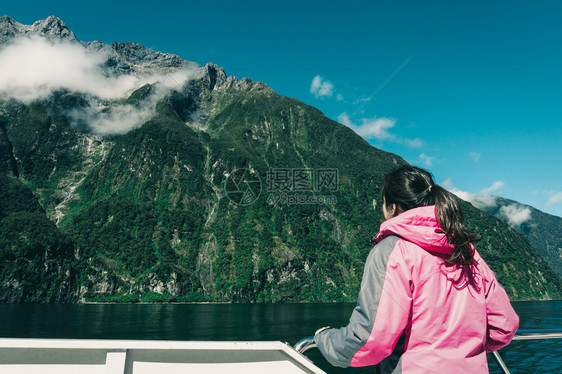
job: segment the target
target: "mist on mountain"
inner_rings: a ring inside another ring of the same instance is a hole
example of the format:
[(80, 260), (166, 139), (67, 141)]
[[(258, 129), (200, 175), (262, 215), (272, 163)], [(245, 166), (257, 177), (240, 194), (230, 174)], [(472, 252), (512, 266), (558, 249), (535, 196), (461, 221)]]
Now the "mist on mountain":
[[(372, 246), (368, 243), (382, 221), (380, 188), (384, 174), (407, 162), (397, 155), (373, 147), (351, 129), (328, 118), (318, 110), (292, 98), (281, 96), (263, 83), (227, 75), (223, 69), (211, 63), (199, 68), (189, 61), (130, 42), (80, 42), (56, 16), (24, 26), (7, 17), (0, 17), (0, 65), (13, 68), (13, 76), (3, 70), (0, 109), (0, 300), (6, 302), (43, 302), (232, 301), (237, 302), (354, 301), (361, 281), (364, 262)], [(499, 219), (459, 199), (469, 227), (483, 236), (477, 247), (513, 299), (549, 299), (562, 297), (562, 281), (524, 237)], [(36, 62), (22, 61), (22, 66), (42, 72), (23, 78), (16, 64), (35, 49)], [(372, 120), (372, 136), (384, 136), (392, 122)], [(43, 71), (51, 63), (40, 56), (49, 56), (58, 63)], [(59, 65), (63, 65), (72, 79), (63, 76)]]

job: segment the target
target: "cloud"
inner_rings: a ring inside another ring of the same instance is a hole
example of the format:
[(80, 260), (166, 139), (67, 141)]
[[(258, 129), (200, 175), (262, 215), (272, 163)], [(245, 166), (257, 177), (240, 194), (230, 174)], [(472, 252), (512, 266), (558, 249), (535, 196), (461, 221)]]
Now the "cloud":
[[(98, 99), (105, 100), (125, 98), (135, 90), (147, 84), (157, 84), (159, 88), (150, 98), (156, 101), (172, 89), (180, 87), (195, 74), (193, 69), (179, 70), (172, 73), (131, 74), (115, 76), (109, 76), (103, 66), (110, 56), (105, 51), (93, 52), (78, 43), (66, 41), (51, 41), (34, 35), (33, 37), (21, 37), (0, 49), (0, 99), (13, 98), (27, 104), (35, 100), (48, 97), (52, 92), (63, 89), (85, 94), (96, 99), (84, 113), (71, 113), (70, 117), (87, 122), (95, 133), (104, 134), (122, 133), (140, 125), (154, 113), (155, 103), (151, 102), (141, 108), (128, 105), (107, 106), (100, 111)], [(92, 114), (90, 121), (85, 117)]]
[(484, 189), (479, 193), (482, 195), (487, 195), (493, 192), (496, 192), (501, 190), (504, 188), (505, 184), (504, 182), (500, 180), (501, 181), (496, 181), (492, 183), (492, 185)]
[(556, 204), (562, 203), (562, 191), (560, 192), (554, 193), (550, 195), (546, 204), (544, 205), (547, 207), (549, 207)]
[(363, 105), (371, 101), (371, 97), (367, 97), (365, 98), (361, 98), (357, 99), (354, 101), (353, 102), (354, 105), (361, 104)]
[(132, 88), (132, 84), (124, 79), (117, 82), (111, 82), (118, 84), (105, 87), (101, 85), (102, 80), (96, 79), (95, 69), (104, 61), (102, 55), (94, 55), (88, 56), (84, 48), (78, 45), (65, 42), (52, 43), (43, 38), (37, 37), (30, 38), (20, 38), (0, 51), (0, 91), (3, 96), (12, 97), (27, 103), (36, 99), (47, 96), (54, 90), (65, 88), (75, 91), (87, 87), (87, 91), (94, 91), (102, 96), (102, 90), (117, 86), (127, 86), (128, 89)]
[(173, 73), (174, 77), (168, 74), (122, 75), (115, 77), (108, 77), (102, 69), (102, 65), (106, 62), (109, 56), (106, 52), (88, 52), (81, 44), (64, 41), (53, 42), (41, 37), (22, 37), (0, 50), (0, 95), (11, 97), (27, 103), (39, 98), (45, 97), (55, 90), (64, 89), (90, 94), (104, 99), (119, 98), (146, 84), (158, 82), (169, 88), (183, 84), (192, 75), (192, 71), (180, 71)]
[(362, 119), (360, 125), (354, 124), (346, 113), (343, 113), (338, 116), (338, 121), (353, 130), (359, 135), (365, 139), (375, 139), (381, 141), (396, 139), (395, 135), (391, 134), (388, 130), (395, 126), (396, 120), (382, 117), (380, 118)]
[(442, 186), (460, 198), (471, 203), (476, 207), (480, 209), (490, 208), (497, 206), (497, 196), (490, 195), (491, 192), (495, 192), (499, 191), (504, 187), (505, 183), (502, 181), (496, 181), (490, 186), (482, 190), (477, 194), (476, 194), (461, 190), (455, 187), (450, 179), (445, 180)]
[(331, 97), (333, 94), (334, 85), (329, 81), (324, 81), (321, 76), (318, 75), (313, 78), (310, 88), (310, 92), (317, 98), (322, 97)]
[(421, 162), (425, 167), (429, 167), (432, 166), (433, 160), (434, 162), (435, 157), (431, 157), (423, 153), (419, 156), (420, 163)]
[(386, 118), (373, 118), (371, 119), (362, 119), (362, 124), (358, 128), (358, 134), (366, 138), (370, 139), (375, 138), (379, 140), (386, 140), (393, 139), (396, 137), (394, 135), (389, 133), (388, 130), (394, 127), (396, 121), (392, 119)]
[[(401, 138), (390, 132), (390, 130), (397, 124), (395, 119), (383, 117), (365, 118), (361, 119), (359, 125), (353, 122), (347, 113), (344, 112), (338, 116), (337, 120), (342, 124), (350, 128), (366, 140), (390, 141), (400, 144), (404, 144), (411, 148), (420, 148), (425, 144), (420, 138), (413, 139)], [(430, 164), (432, 159), (425, 155), (424, 156), (424, 164)]]
[(421, 148), (425, 143), (419, 138), (415, 138), (417, 139), (404, 139), (404, 141), (409, 147), (414, 148)]
[(135, 128), (139, 127), (153, 116), (155, 111), (156, 101), (155, 96), (144, 101), (141, 106), (126, 105), (108, 106), (102, 104), (94, 105), (91, 102), (89, 107), (70, 110), (67, 114), (70, 119), (76, 124), (86, 124), (91, 130), (95, 134), (103, 136), (109, 135), (124, 134)]
[(528, 207), (513, 204), (513, 205), (502, 206), (499, 211), (499, 215), (505, 219), (510, 226), (514, 228), (518, 227), (525, 222), (529, 221), (531, 218), (531, 209)]
[[(453, 184), (451, 180), (448, 179), (442, 183), (442, 186), (460, 198), (471, 203), (478, 209), (494, 208), (498, 206), (497, 197), (489, 194), (503, 189), (506, 184), (502, 181), (496, 181), (490, 186), (475, 194), (457, 189)], [(531, 220), (531, 210), (529, 207), (517, 204), (501, 206), (498, 212), (498, 216), (511, 227), (517, 228), (522, 224)]]
[(476, 152), (469, 152), (468, 156), (469, 155), (475, 162), (478, 162), (481, 156), (481, 154)]

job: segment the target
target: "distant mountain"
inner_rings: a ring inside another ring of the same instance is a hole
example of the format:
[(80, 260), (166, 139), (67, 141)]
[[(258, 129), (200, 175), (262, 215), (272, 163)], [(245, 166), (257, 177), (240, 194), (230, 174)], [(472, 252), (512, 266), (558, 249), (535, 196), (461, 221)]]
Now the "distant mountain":
[[(18, 62), (9, 76), (0, 71), (0, 300), (5, 302), (148, 301), (339, 301), (355, 299), (361, 279), (364, 261), (371, 247), (368, 243), (382, 221), (379, 192), (383, 175), (405, 162), (402, 157), (374, 148), (348, 128), (325, 117), (320, 111), (299, 101), (279, 95), (263, 83), (227, 76), (224, 70), (211, 63), (201, 68), (176, 56), (157, 52), (135, 43), (79, 42), (61, 20), (53, 16), (26, 27), (4, 16), (0, 20), (0, 58)], [(476, 245), (510, 295), (516, 299), (562, 298), (562, 282), (524, 237), (496, 218), (462, 201), (468, 225), (482, 234), (483, 240)], [(50, 59), (37, 58), (48, 52)]]
[(510, 225), (512, 228), (526, 236), (533, 248), (535, 248), (558, 275), (562, 278), (562, 218), (545, 213), (531, 206), (527, 205), (511, 200), (499, 197), (495, 197), (495, 204), (491, 206), (485, 206), (481, 208), (485, 211)]

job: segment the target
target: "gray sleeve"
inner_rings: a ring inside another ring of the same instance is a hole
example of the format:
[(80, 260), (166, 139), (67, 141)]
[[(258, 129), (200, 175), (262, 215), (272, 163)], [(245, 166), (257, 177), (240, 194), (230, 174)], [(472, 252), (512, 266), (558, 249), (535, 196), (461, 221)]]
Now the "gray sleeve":
[(337, 329), (330, 329), (322, 331), (315, 336), (315, 342), (323, 355), (331, 365), (341, 367), (349, 367), (353, 357), (358, 350), (365, 345), (371, 333), (381, 296), (383, 284), (385, 279), (386, 267), (390, 254), (399, 238), (395, 236), (390, 236), (379, 243), (372, 249), (366, 261), (360, 290), (356, 306), (350, 318), (349, 324), (345, 327)]

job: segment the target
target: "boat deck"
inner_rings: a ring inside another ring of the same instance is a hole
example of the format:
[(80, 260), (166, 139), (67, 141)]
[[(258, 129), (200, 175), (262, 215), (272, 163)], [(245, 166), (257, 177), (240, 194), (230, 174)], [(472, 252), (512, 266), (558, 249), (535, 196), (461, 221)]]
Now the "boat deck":
[(97, 340), (16, 339), (0, 339), (0, 372), (4, 374), (55, 374), (101, 374), (206, 373), (266, 373), (270, 374), (283, 373), (325, 373), (305, 357), (283, 342), (221, 342), (165, 341)]

